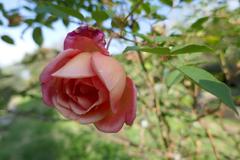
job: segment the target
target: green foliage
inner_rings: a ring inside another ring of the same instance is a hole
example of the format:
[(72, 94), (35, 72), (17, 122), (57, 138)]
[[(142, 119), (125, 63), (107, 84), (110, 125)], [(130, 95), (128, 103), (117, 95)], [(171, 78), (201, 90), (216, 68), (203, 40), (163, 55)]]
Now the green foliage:
[(171, 54), (183, 54), (190, 53), (205, 52), (212, 52), (213, 50), (208, 47), (204, 45), (192, 44), (188, 44), (190, 45), (183, 46), (179, 46), (175, 47), (171, 50)]
[(203, 24), (209, 19), (208, 15), (207, 17), (204, 17), (200, 18), (195, 22), (191, 25), (191, 28), (198, 29), (202, 29), (203, 28)]
[(171, 0), (160, 0), (161, 2), (168, 5), (168, 6), (172, 6), (173, 5), (173, 1)]
[(183, 46), (179, 46), (175, 47), (172, 49), (171, 50), (167, 47), (146, 47), (130, 46), (126, 47), (123, 53), (130, 51), (138, 51), (152, 53), (162, 55), (170, 55), (187, 54), (191, 53), (206, 52), (212, 52), (213, 50), (208, 47), (204, 45), (192, 44), (188, 44), (190, 45)]
[(130, 46), (126, 48), (123, 52), (124, 53), (130, 51), (139, 51), (151, 53), (162, 55), (169, 55), (170, 53), (170, 52), (169, 48), (165, 47), (157, 47), (151, 48), (153, 47), (149, 48), (151, 47), (142, 47), (134, 46)]
[(191, 25), (191, 28), (198, 29), (198, 30), (203, 28), (203, 24), (210, 18), (207, 16), (205, 17), (200, 18)]
[(99, 23), (101, 23), (105, 20), (109, 18), (108, 14), (104, 11), (99, 10), (95, 10), (97, 11), (92, 12), (92, 17)]
[(6, 35), (2, 35), (1, 38), (2, 40), (9, 44), (14, 44), (14, 41), (10, 36)]
[(34, 41), (36, 42), (34, 43), (37, 43), (40, 47), (42, 45), (43, 41), (42, 29), (39, 27), (35, 27), (37, 28), (34, 28), (32, 36)]
[(72, 16), (78, 18), (79, 20), (83, 20), (84, 18), (84, 16), (80, 13), (78, 12), (80, 11), (76, 11), (67, 7), (62, 6), (58, 5), (54, 5), (49, 3), (44, 3), (42, 4), (38, 6), (37, 5), (36, 12), (41, 13), (50, 13), (56, 16), (62, 17), (63, 18), (67, 18), (68, 16)]
[(206, 71), (202, 69), (196, 67), (190, 66), (183, 66), (178, 68), (179, 71), (191, 79), (198, 85), (202, 88), (206, 90), (216, 96), (224, 103), (231, 108), (237, 113), (236, 107), (232, 99), (231, 92), (228, 86), (216, 79), (216, 78)]
[(166, 78), (166, 83), (167, 87), (170, 87), (174, 84), (178, 83), (182, 80), (183, 80), (184, 77), (183, 76), (178, 70), (175, 70), (171, 72)]
[[(118, 159), (129, 160), (134, 158), (129, 157), (123, 147), (105, 140), (88, 127), (81, 126), (75, 122), (61, 121), (54, 110), (42, 104), (41, 100), (27, 99), (18, 106), (16, 113), (20, 116), (16, 119), (12, 119), (11, 116), (1, 117), (6, 119), (9, 123), (7, 130), (2, 131), (6, 125), (0, 123), (1, 134), (0, 145), (5, 147), (0, 150), (0, 155), (1, 159), (11, 159), (26, 160), (24, 159), (40, 160), (44, 159), (49, 160), (59, 160), (78, 159), (82, 160), (89, 159), (103, 160), (108, 159)], [(54, 117), (58, 118), (58, 121), (54, 120)], [(49, 119), (40, 118), (45, 116)], [(32, 120), (34, 117), (39, 119)]]
[[(201, 160), (216, 159), (216, 155), (221, 159), (240, 159), (239, 136), (240, 131), (239, 122), (235, 117), (235, 113), (224, 105), (236, 111), (239, 105), (240, 85), (239, 67), (240, 61), (240, 33), (239, 21), (240, 9), (228, 10), (227, 3), (218, 3), (206, 0), (202, 1), (182, 0), (178, 1), (166, 0), (147, 1), (97, 0), (66, 1), (62, 0), (43, 1), (27, 0), (15, 8), (9, 9), (0, 2), (0, 25), (4, 28), (23, 28), (22, 32), (23, 36), (28, 29), (33, 29), (32, 36), (33, 40), (39, 45), (39, 49), (28, 55), (19, 63), (15, 65), (1, 68), (0, 73), (0, 146), (4, 146), (0, 151), (0, 159), (46, 159), (73, 160), (77, 159), (96, 160), (107, 159), (114, 160), (121, 159), (125, 160), (138, 159), (162, 160), (169, 159), (197, 159)], [(60, 23), (67, 27), (86, 23), (103, 30), (106, 35), (106, 39), (113, 49), (122, 50), (109, 41), (110, 37), (121, 46), (127, 46), (121, 55), (114, 55), (123, 65), (128, 76), (132, 78), (137, 87), (138, 94), (137, 109), (137, 117), (132, 127), (125, 127), (119, 134), (101, 134), (89, 125), (83, 125), (63, 119), (54, 108), (46, 107), (42, 101), (39, 80), (39, 75), (44, 67), (59, 51), (46, 48), (41, 48), (44, 41), (43, 33), (45, 29), (54, 29)], [(1, 39), (7, 43), (14, 44), (14, 40), (7, 35), (2, 34)], [(171, 24), (172, 15), (177, 16)], [(179, 15), (174, 15), (176, 10)]]

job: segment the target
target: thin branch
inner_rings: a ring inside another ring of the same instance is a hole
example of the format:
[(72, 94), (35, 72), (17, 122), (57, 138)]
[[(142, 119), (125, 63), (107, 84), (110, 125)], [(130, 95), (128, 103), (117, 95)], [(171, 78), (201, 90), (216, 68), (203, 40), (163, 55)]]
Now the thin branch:
[(207, 127), (205, 126), (204, 125), (200, 120), (199, 122), (203, 128), (205, 132), (205, 133), (207, 136), (210, 142), (214, 155), (216, 159), (216, 160), (220, 160), (216, 147), (213, 141), (213, 137), (211, 133)]
[(108, 51), (111, 41), (112, 43), (113, 36), (110, 36), (109, 40), (106, 47)]
[(219, 57), (221, 65), (222, 70), (226, 79), (228, 82), (228, 84), (231, 78), (231, 72), (230, 72), (228, 67), (227, 64), (225, 57), (224, 52), (220, 52)]
[(220, 110), (220, 104), (217, 108), (210, 110), (209, 110), (205, 113), (201, 115), (200, 115), (194, 120), (192, 121), (198, 121), (207, 116), (214, 114)]
[[(197, 117), (196, 119), (202, 127), (204, 130), (204, 131), (210, 142), (214, 155), (216, 159), (216, 160), (220, 160), (215, 146), (213, 142), (213, 137), (211, 133), (207, 127), (202, 123), (201, 119), (210, 114), (212, 114), (218, 111), (221, 104), (221, 102), (218, 107), (219, 108), (217, 108), (213, 110), (209, 113), (209, 112), (204, 114)], [(196, 111), (198, 103), (197, 98), (198, 100), (198, 94), (199, 96), (200, 92), (199, 88), (195, 85), (194, 86), (194, 90), (192, 94), (192, 95), (194, 99), (193, 109), (193, 113), (197, 114)]]
[(119, 34), (118, 37), (119, 38), (120, 38), (127, 41), (134, 43), (137, 41), (135, 41), (130, 39), (123, 36)]
[(127, 20), (134, 12), (143, 2), (143, 0), (139, 0), (129, 13), (124, 19), (123, 21), (125, 24)]
[(28, 26), (25, 28), (24, 29), (21, 33), (20, 37), (22, 40), (25, 33), (30, 27), (31, 26)]
[[(138, 55), (140, 62), (140, 63), (145, 74), (149, 87), (151, 90), (152, 94), (154, 98), (154, 112), (155, 112), (160, 125), (160, 131), (163, 142), (166, 149), (169, 147), (169, 135), (164, 135), (162, 129), (163, 128), (162, 121), (166, 128), (169, 128), (166, 126), (169, 126), (168, 123), (163, 115), (163, 114), (160, 110), (160, 108), (158, 100), (157, 95), (154, 88), (154, 81), (152, 77), (150, 75), (146, 67), (143, 59), (142, 52), (138, 51)], [(135, 45), (138, 45), (138, 43), (136, 39), (136, 36), (133, 36), (135, 40)]]

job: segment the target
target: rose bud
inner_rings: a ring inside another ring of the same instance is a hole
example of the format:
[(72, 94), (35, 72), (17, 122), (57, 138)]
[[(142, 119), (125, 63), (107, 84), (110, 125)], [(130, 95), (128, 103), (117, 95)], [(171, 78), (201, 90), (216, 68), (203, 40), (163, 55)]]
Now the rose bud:
[(104, 35), (102, 31), (86, 26), (82, 26), (68, 34), (64, 42), (64, 50), (55, 57), (44, 69), (40, 76), (41, 87), (42, 91), (43, 100), (48, 106), (53, 106), (66, 118), (77, 121), (83, 124), (89, 124), (93, 123), (97, 129), (103, 132), (117, 132), (122, 128), (124, 123), (131, 126), (136, 116), (136, 88), (132, 80), (126, 76), (124, 69), (120, 63), (109, 55), (109, 53), (105, 47)]

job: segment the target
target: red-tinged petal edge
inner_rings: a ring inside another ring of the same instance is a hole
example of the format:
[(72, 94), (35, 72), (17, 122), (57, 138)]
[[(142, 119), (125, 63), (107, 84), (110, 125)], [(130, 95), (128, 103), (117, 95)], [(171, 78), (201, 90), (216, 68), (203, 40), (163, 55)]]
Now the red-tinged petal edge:
[(52, 98), (55, 93), (55, 89), (53, 85), (54, 82), (55, 84), (55, 80), (52, 80), (48, 83), (42, 83), (41, 86), (42, 95), (44, 103), (49, 106), (53, 106)]
[(109, 104), (106, 102), (100, 105), (93, 108), (88, 112), (86, 114), (82, 115), (79, 116), (78, 121), (83, 124), (87, 124), (96, 122), (102, 119), (107, 115), (110, 110)]
[(75, 56), (78, 54), (79, 54), (79, 50), (75, 49), (69, 49), (65, 50), (57, 55), (57, 57), (56, 57), (45, 67), (40, 76), (40, 82), (43, 83), (49, 82), (48, 81), (52, 78), (51, 74), (55, 72), (59, 69)]
[(61, 53), (55, 58), (45, 67), (40, 76), (41, 90), (42, 90), (43, 100), (48, 106), (53, 106), (52, 97), (55, 93), (55, 89), (54, 85), (55, 81), (55, 78), (51, 76), (51, 74), (60, 68), (71, 59), (78, 54), (79, 54), (79, 50), (69, 49), (67, 49)]
[(81, 26), (76, 29), (68, 34), (65, 39), (64, 44), (64, 50), (70, 48), (74, 49), (78, 49), (82, 52), (87, 52), (100, 51), (102, 54), (109, 55), (109, 54), (105, 47), (106, 43), (104, 34), (101, 30), (90, 27), (85, 25), (86, 26)]
[(94, 72), (91, 69), (90, 62), (91, 58), (91, 54), (87, 52), (83, 52), (83, 53), (77, 55), (71, 59), (63, 66), (58, 70), (56, 72), (52, 73), (52, 76), (57, 77), (69, 79), (70, 78), (85, 78), (94, 76)]
[(104, 84), (105, 85), (109, 92), (110, 100), (110, 105), (113, 112), (116, 113), (117, 107), (116, 108), (116, 103), (119, 101), (122, 96), (126, 82), (126, 74), (123, 67), (121, 65), (118, 61), (113, 58), (112, 57), (103, 55), (98, 52), (94, 52), (92, 58), (92, 67), (93, 71), (97, 74), (100, 79)]
[[(127, 88), (125, 88), (124, 94), (122, 98), (122, 101), (126, 101), (125, 102), (125, 104), (127, 109), (125, 117), (126, 124), (128, 125), (132, 125), (132, 124), (136, 117), (136, 107), (137, 103), (136, 105), (137, 99), (137, 90), (135, 85), (132, 80), (128, 77), (127, 78), (127, 84), (126, 82)], [(121, 101), (119, 102), (120, 104), (121, 102)]]
[(99, 121), (94, 123), (94, 124), (98, 130), (99, 130), (106, 133), (115, 133), (119, 131), (123, 126), (124, 122), (125, 123), (128, 125), (132, 125), (133, 122), (136, 116), (136, 88), (134, 84), (131, 79), (127, 77), (126, 86), (123, 95), (118, 104), (118, 109), (117, 113), (112, 113), (108, 114), (105, 118)]
[(91, 27), (84, 25), (86, 26), (81, 26), (76, 29), (75, 31), (68, 33), (68, 36), (80, 36), (87, 37), (94, 40), (97, 43), (101, 46), (104, 47), (106, 44), (104, 37), (105, 37), (103, 32), (101, 30), (97, 29), (95, 29)]

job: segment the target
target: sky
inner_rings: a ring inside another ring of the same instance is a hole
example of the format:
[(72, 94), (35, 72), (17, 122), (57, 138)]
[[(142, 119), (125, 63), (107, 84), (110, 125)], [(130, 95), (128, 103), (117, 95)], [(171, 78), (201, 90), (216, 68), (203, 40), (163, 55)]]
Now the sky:
[[(11, 36), (15, 41), (15, 45), (11, 45), (4, 42), (0, 40), (0, 67), (2, 67), (10, 65), (20, 61), (25, 55), (31, 53), (39, 47), (35, 43), (32, 38), (32, 28), (26, 31), (21, 39), (21, 35), (23, 30), (26, 26), (22, 25), (19, 27), (10, 27), (12, 28), (0, 26), (0, 35), (6, 34)], [(63, 45), (63, 41), (66, 34), (71, 31), (78, 27), (76, 24), (70, 24), (67, 28), (58, 20), (53, 26), (53, 30), (46, 27), (42, 27), (43, 31), (44, 42), (43, 47), (47, 47), (54, 48), (58, 47), (57, 49), (61, 50)], [(162, 11), (167, 14), (168, 18), (169, 19), (165, 22), (170, 26), (174, 25), (177, 21), (180, 21), (179, 14), (186, 15), (191, 13), (191, 9), (183, 10), (185, 9), (179, 10), (177, 9), (173, 10), (166, 8)], [(123, 51), (127, 44), (123, 44), (116, 41), (113, 41), (110, 46), (109, 50), (112, 54), (119, 52), (119, 49)], [(3, 3), (6, 10), (14, 8), (24, 1), (18, 0), (0, 0)], [(139, 22), (141, 27), (140, 30), (141, 33), (147, 33), (150, 29), (148, 22), (141, 21)], [(237, 1), (239, 0), (229, 0), (228, 2), (231, 9), (237, 8), (239, 4)], [(11, 1), (11, 3), (8, 2)]]
[[(26, 26), (24, 25), (19, 26), (21, 27), (4, 27), (0, 26), (0, 35), (6, 34), (7, 35), (11, 36), (14, 40), (15, 41), (15, 45), (11, 45), (4, 42), (0, 40), (0, 66), (5, 66), (10, 65), (19, 61), (23, 58), (25, 54), (30, 53), (37, 49), (38, 47), (35, 43), (32, 38), (32, 28), (28, 30), (24, 33), (23, 37), (21, 38), (22, 31), (24, 30)], [(61, 22), (57, 22), (53, 25), (54, 29), (49, 29), (46, 27), (43, 28), (43, 32), (44, 42), (43, 46), (45, 47), (60, 46), (59, 50), (60, 49), (61, 49), (62, 44), (58, 45), (55, 44), (58, 43), (62, 43), (63, 40), (66, 33), (70, 31), (71, 29), (77, 27), (72, 24), (67, 28), (62, 25)], [(18, 1), (20, 0), (11, 0), (11, 3), (9, 3), (9, 0), (0, 0), (1, 3), (2, 1), (6, 10), (14, 8), (18, 6), (20, 2)]]

